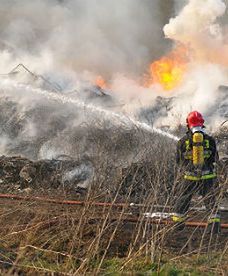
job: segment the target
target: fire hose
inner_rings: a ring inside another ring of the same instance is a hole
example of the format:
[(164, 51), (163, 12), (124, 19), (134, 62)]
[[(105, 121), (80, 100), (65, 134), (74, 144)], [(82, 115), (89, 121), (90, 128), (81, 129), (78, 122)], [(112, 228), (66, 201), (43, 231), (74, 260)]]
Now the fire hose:
[[(12, 194), (0, 194), (0, 199), (8, 199), (26, 201), (34, 201), (48, 203), (56, 204), (69, 205), (81, 206), (90, 205), (98, 207), (109, 207), (128, 208), (132, 206), (132, 204), (130, 203), (121, 203), (101, 202), (87, 201), (65, 200), (53, 199), (49, 198), (39, 197), (33, 197), (23, 196)], [(150, 224), (167, 225), (174, 225), (173, 221), (169, 220), (170, 219), (154, 218), (144, 217), (144, 219)], [(205, 222), (193, 221), (187, 221), (186, 220), (185, 225), (189, 227), (198, 227), (203, 228), (207, 227), (207, 223)], [(125, 223), (126, 222), (136, 223), (140, 221), (140, 218), (136, 216), (129, 216), (122, 219)], [(224, 223), (220, 225), (222, 229), (228, 229), (228, 223)], [(92, 219), (98, 220), (102, 218), (100, 217), (97, 217)], [(120, 219), (118, 218), (112, 218), (113, 221), (118, 220)]]

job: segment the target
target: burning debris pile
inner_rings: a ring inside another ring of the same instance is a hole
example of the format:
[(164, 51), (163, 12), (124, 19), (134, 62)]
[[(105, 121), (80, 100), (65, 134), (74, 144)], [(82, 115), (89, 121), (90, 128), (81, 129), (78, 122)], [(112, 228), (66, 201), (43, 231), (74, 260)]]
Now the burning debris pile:
[[(81, 82), (79, 90), (75, 89), (68, 91), (64, 91), (64, 90), (59, 83), (51, 81), (49, 78), (39, 74), (36, 74), (33, 72), (23, 64), (18, 64), (17, 66), (10, 70), (10, 72), (5, 74), (0, 74), (1, 78), (6, 79), (10, 79), (17, 82), (29, 85), (33, 87), (41, 88), (41, 89), (58, 93), (63, 92), (68, 94), (66, 95), (73, 95), (77, 94), (77, 96), (82, 98), (86, 100), (92, 101), (100, 98), (102, 103), (105, 103), (109, 101), (110, 106), (112, 100), (110, 96), (107, 92), (106, 86), (104, 80), (98, 77), (96, 81), (92, 85), (89, 81)], [(98, 99), (96, 103), (99, 103)]]
[[(59, 191), (63, 188), (70, 192), (86, 188), (94, 183), (99, 183), (101, 190), (106, 192), (113, 196), (119, 188), (115, 185), (119, 180), (122, 184), (119, 195), (123, 196), (129, 194), (130, 198), (136, 202), (145, 197), (147, 192), (155, 189), (156, 193), (162, 193), (164, 200), (168, 194), (174, 180), (175, 171), (173, 167), (175, 150), (175, 140), (170, 139), (166, 131), (170, 129), (170, 125), (163, 126), (165, 131), (154, 132), (152, 126), (154, 121), (167, 116), (174, 106), (175, 97), (156, 97), (153, 107), (143, 108), (139, 111), (138, 118), (147, 123), (145, 129), (140, 129), (141, 122), (138, 129), (137, 120), (135, 125), (119, 124), (124, 117), (110, 111), (111, 116), (118, 122), (109, 121), (109, 118), (99, 117), (99, 107), (94, 106), (95, 113), (89, 114), (88, 109), (82, 117), (82, 107), (78, 108), (70, 102), (58, 104), (54, 101), (39, 97), (33, 102), (35, 94), (30, 98), (26, 98), (24, 104), (23, 97), (2, 93), (0, 104), (2, 112), (0, 116), (0, 127), (2, 140), (1, 147), (1, 153), (9, 156), (16, 155), (25, 157), (1, 157), (2, 179), (1, 189), (5, 192), (24, 190), (32, 188), (37, 191), (46, 188)], [(225, 128), (218, 132), (217, 138), (220, 150), (223, 156), (227, 156), (226, 135), (227, 131)], [(227, 168), (226, 159), (222, 159), (220, 166), (223, 182), (227, 179), (225, 172)], [(37, 84), (37, 77), (29, 81), (31, 91)], [(221, 87), (221, 92), (224, 98), (227, 91), (225, 87)], [(26, 71), (31, 76), (30, 70), (21, 65), (19, 67)], [(69, 156), (70, 160), (62, 160), (60, 156)], [(178, 128), (178, 135), (183, 135), (182, 128)], [(65, 92), (54, 91), (55, 95)], [(48, 96), (49, 91), (44, 90), (44, 94)], [(104, 109), (105, 114), (109, 115), (109, 111)], [(94, 93), (88, 88), (89, 93)], [(14, 73), (13, 77), (20, 73)], [(147, 128), (152, 130), (148, 132)]]
[[(80, 111), (70, 104), (64, 105), (58, 105), (54, 102), (36, 101), (35, 105), (28, 105), (23, 110), (20, 106), (20, 103), (10, 98), (2, 96), (1, 101), (1, 111), (0, 126), (2, 138), (2, 152), (8, 156), (16, 155), (25, 157), (2, 157), (2, 182), (1, 189), (5, 192), (16, 191), (18, 188), (23, 190), (29, 187), (38, 191), (42, 188), (52, 189), (56, 189), (64, 187), (69, 190), (77, 191), (76, 186), (86, 188), (94, 180), (91, 175), (95, 176), (97, 183), (103, 183), (102, 191), (109, 190), (112, 195), (115, 193), (116, 188), (114, 184), (116, 180), (122, 178), (125, 184), (121, 190), (122, 196), (130, 188), (130, 184), (129, 180), (132, 176), (133, 170), (129, 167), (132, 163), (143, 172), (145, 163), (148, 167), (146, 175), (137, 176), (137, 182), (130, 196), (135, 198), (146, 191), (151, 186), (149, 173), (154, 166), (155, 156), (152, 152), (163, 144), (169, 144), (169, 148), (174, 145), (173, 141), (169, 138), (163, 137), (155, 133), (151, 133), (145, 130), (136, 128), (137, 126), (126, 128), (126, 126), (116, 126), (107, 121), (103, 118), (96, 118), (96, 121), (87, 119), (87, 123), (81, 121)], [(144, 177), (145, 187), (141, 192), (140, 182)], [(60, 156), (69, 156), (71, 160), (59, 160)], [(167, 156), (172, 155), (174, 153), (165, 151)], [(145, 151), (145, 144), (147, 147), (147, 155)], [(4, 169), (9, 167), (9, 173)], [(68, 181), (70, 185), (65, 185)], [(76, 185), (78, 181), (81, 185)], [(74, 161), (78, 159), (83, 161)]]

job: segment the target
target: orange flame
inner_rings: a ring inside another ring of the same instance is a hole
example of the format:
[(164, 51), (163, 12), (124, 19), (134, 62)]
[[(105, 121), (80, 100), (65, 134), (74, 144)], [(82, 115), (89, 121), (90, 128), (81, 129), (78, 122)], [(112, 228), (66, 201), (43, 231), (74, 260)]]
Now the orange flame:
[(105, 81), (102, 77), (103, 76), (99, 76), (96, 78), (95, 85), (97, 86), (102, 89), (103, 89), (107, 88), (107, 85)]
[(183, 46), (178, 46), (177, 48), (172, 51), (169, 55), (160, 59), (152, 63), (150, 66), (149, 72), (150, 74), (148, 82), (149, 86), (156, 83), (161, 85), (161, 87), (165, 90), (171, 90), (178, 86), (181, 82), (183, 79), (185, 73), (188, 60), (187, 55), (187, 48)]

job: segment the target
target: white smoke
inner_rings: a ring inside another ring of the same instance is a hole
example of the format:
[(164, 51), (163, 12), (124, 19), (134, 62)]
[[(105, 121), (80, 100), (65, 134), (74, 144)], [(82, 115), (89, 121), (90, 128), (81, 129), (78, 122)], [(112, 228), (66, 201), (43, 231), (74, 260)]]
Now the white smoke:
[(160, 113), (157, 119), (153, 122), (155, 126), (164, 126), (168, 125), (175, 128), (180, 123), (185, 124), (186, 115), (192, 110), (198, 110), (203, 113), (206, 119), (206, 123), (214, 130), (219, 126), (224, 119), (222, 112), (218, 110), (220, 105), (220, 101), (225, 101), (221, 96), (218, 88), (221, 85), (228, 85), (228, 60), (227, 25), (220, 24), (221, 19), (226, 18), (227, 12), (225, 2), (221, 0), (191, 0), (187, 1), (176, 1), (176, 10), (180, 13), (175, 17), (170, 19), (169, 23), (164, 26), (164, 33), (166, 37), (172, 40), (175, 48), (176, 43), (180, 43), (190, 48), (189, 61), (182, 84), (171, 92), (163, 91), (161, 87), (154, 85), (148, 88), (141, 87), (137, 80), (133, 80), (118, 74), (113, 79), (112, 86), (113, 90), (117, 97), (127, 103), (124, 107), (125, 111), (130, 112), (134, 112), (136, 108), (143, 107), (154, 106), (156, 98), (160, 95), (165, 98), (173, 98), (172, 105), (165, 114)]
[(226, 40), (227, 38), (227, 30), (221, 28), (221, 27), (217, 21), (217, 19), (225, 14), (226, 8), (224, 1), (220, 0), (190, 0), (188, 4), (182, 9), (179, 15), (174, 18), (171, 18), (168, 24), (164, 26), (164, 32), (166, 36), (171, 39), (182, 43), (191, 47), (194, 52), (195, 58), (203, 60), (207, 62), (219, 63), (228, 66), (228, 45)]
[(228, 54), (227, 31), (227, 27), (218, 23), (218, 19), (226, 14), (226, 6), (223, 0), (189, 0), (184, 7), (180, 8), (179, 1), (178, 6), (179, 14), (175, 17), (170, 19), (169, 23), (164, 26), (164, 33), (167, 38), (172, 39), (176, 43), (180, 43), (186, 46), (190, 49), (190, 61), (188, 65), (188, 69), (181, 87), (177, 88), (172, 95), (178, 96), (173, 102), (174, 107), (168, 117), (163, 119), (160, 123), (165, 124), (171, 124), (175, 117), (182, 117), (181, 122), (184, 122), (186, 114), (192, 110), (199, 110), (205, 115), (207, 123), (215, 130), (218, 125), (224, 120), (220, 113), (220, 120), (218, 113), (219, 101), (224, 101), (219, 94), (218, 88), (221, 84), (228, 85)]
[(126, 0), (122, 1), (102, 0), (34, 0), (36, 1), (25, 0), (22, 2), (18, 0), (2, 0), (0, 7), (0, 21), (1, 27), (0, 34), (1, 62), (0, 70), (4, 71), (20, 63), (25, 64), (32, 69), (40, 73), (45, 73), (52, 70), (80, 72), (87, 71), (109, 77), (116, 72), (132, 74), (143, 72), (149, 60), (154, 59), (157, 55), (161, 54), (161, 49), (166, 49), (160, 30), (164, 22), (162, 14), (163, 12), (159, 0), (155, 0), (151, 2), (145, 1), (139, 4), (138, 0)]

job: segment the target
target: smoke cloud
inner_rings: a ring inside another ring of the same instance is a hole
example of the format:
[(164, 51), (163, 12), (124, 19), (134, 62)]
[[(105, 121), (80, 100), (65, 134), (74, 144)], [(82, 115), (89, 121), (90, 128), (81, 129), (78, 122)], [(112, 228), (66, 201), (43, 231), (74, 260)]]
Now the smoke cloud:
[(204, 61), (222, 64), (228, 66), (228, 51), (227, 30), (221, 28), (217, 21), (217, 19), (225, 14), (226, 8), (225, 3), (221, 0), (190, 0), (188, 4), (182, 9), (179, 15), (174, 18), (171, 18), (168, 24), (164, 26), (164, 34), (169, 38), (175, 41), (178, 41), (191, 47), (194, 52), (195, 58), (204, 60)]
[[(218, 89), (220, 85), (228, 85), (228, 30), (226, 21), (227, 13), (225, 2), (221, 0), (191, 0), (187, 1), (176, 1), (175, 9), (178, 14), (169, 20), (169, 23), (164, 26), (163, 30), (166, 37), (172, 40), (174, 49), (177, 44), (184, 45), (188, 50), (188, 61), (183, 81), (178, 87), (169, 92), (165, 91), (153, 84), (149, 89), (143, 88), (139, 88), (136, 82), (131, 80), (124, 80), (118, 77), (115, 80), (114, 85), (115, 90), (120, 92), (118, 96), (128, 98), (133, 109), (137, 106), (145, 107), (150, 106), (153, 108), (157, 103), (155, 99), (159, 95), (166, 98), (170, 98), (169, 104), (163, 112), (157, 112), (158, 116), (156, 117), (153, 110), (153, 119), (152, 121), (155, 126), (170, 126), (175, 127), (180, 123), (184, 124), (186, 116), (191, 110), (198, 110), (204, 114), (207, 123), (214, 132), (224, 119), (227, 113), (222, 112), (227, 102), (227, 96)], [(152, 109), (147, 109), (150, 114)], [(123, 92), (131, 90), (130, 93)], [(155, 112), (158, 108), (155, 106)]]
[(102, 75), (108, 78), (117, 72), (132, 75), (144, 71), (150, 60), (154, 59), (166, 49), (161, 29), (164, 24), (168, 19), (170, 11), (168, 3), (166, 11), (163, 11), (159, 0), (150, 1), (146, 0), (139, 2), (135, 0), (114, 1), (110, 0), (67, 0), (63, 1), (53, 0), (26, 1), (2, 0), (0, 8), (0, 21), (1, 25), (0, 38), (2, 69), (10, 68), (11, 64), (23, 63), (42, 74), (51, 70), (70, 71), (81, 73), (87, 71)]
[[(228, 84), (228, 73), (227, 69), (228, 63), (228, 56), (227, 25), (218, 22), (222, 17), (226, 18), (227, 12), (225, 2), (221, 0), (189, 0), (176, 17), (170, 19), (169, 23), (164, 26), (164, 32), (165, 36), (177, 43), (185, 44), (190, 49), (188, 71), (185, 77), (182, 87), (176, 90), (177, 99), (174, 102), (176, 113), (182, 114), (186, 114), (193, 109), (200, 110), (207, 117), (207, 122), (214, 131), (224, 118), (218, 107), (227, 101), (227, 96), (222, 96), (218, 89), (221, 84)], [(168, 122), (170, 123), (170, 118)]]

